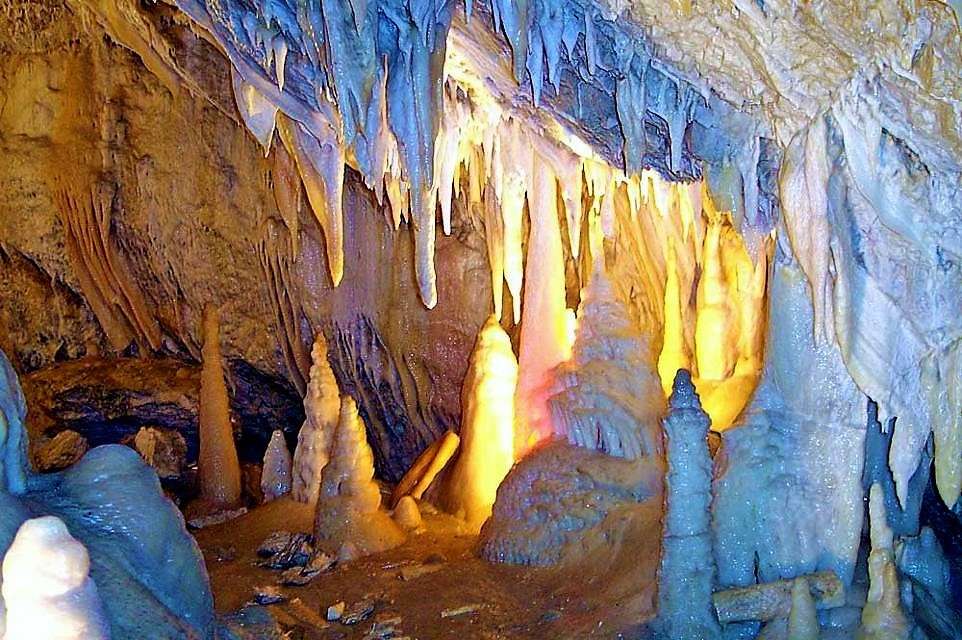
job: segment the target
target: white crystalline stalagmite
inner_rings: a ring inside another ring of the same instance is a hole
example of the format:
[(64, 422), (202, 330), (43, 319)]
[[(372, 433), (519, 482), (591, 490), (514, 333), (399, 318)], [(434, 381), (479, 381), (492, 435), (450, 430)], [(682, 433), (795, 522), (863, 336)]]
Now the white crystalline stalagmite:
[(327, 464), (340, 410), (340, 396), (336, 380), (327, 359), (327, 343), (323, 334), (318, 332), (312, 351), (312, 363), (307, 391), (304, 399), (305, 421), (300, 430), (293, 460), (292, 483), (292, 497), (297, 501), (309, 504), (316, 503), (321, 483), (322, 471)]
[(198, 470), (201, 500), (210, 508), (218, 509), (233, 508), (239, 504), (241, 496), (241, 485), (240, 468), (230, 418), (229, 400), (223, 372), (223, 364), (220, 347), (219, 311), (214, 305), (206, 305), (203, 315), (203, 329), (204, 340), (202, 350), (203, 363), (199, 403), (199, 428), (200, 440), (198, 460)]
[(340, 414), (329, 463), (324, 467), (315, 518), (315, 535), (319, 547), (329, 554), (337, 554), (345, 544), (350, 544), (354, 552), (364, 555), (392, 548), (403, 542), (404, 534), (381, 506), (380, 490), (374, 479), (373, 454), (367, 441), (365, 427), (358, 414), (355, 402), (350, 396), (344, 396), (341, 401)]
[(308, 131), (303, 124), (280, 114), (277, 119), (278, 130), (285, 146), (295, 160), (313, 212), (324, 233), (330, 277), (336, 287), (343, 277), (343, 243), (342, 196), (345, 158), (343, 145), (332, 125), (326, 126), (320, 132), (316, 130)]
[(26, 521), (21, 526), (3, 560), (3, 596), (6, 608), (6, 640), (104, 640), (110, 637), (109, 626), (106, 621), (97, 588), (89, 576), (90, 563), (87, 548), (71, 536), (63, 522), (53, 515)]
[(522, 322), (519, 352), (519, 370), (517, 396), (517, 419), (516, 446), (520, 452), (552, 432), (547, 407), (547, 393), (548, 373), (571, 356), (565, 302), (565, 269), (563, 248), (557, 208), (556, 178), (548, 165), (539, 158), (535, 158), (533, 187), (528, 195), (531, 223), (527, 253), (524, 302), (525, 321)]
[(614, 290), (607, 275), (597, 264), (596, 269), (582, 300), (573, 357), (555, 369), (548, 402), (555, 431), (573, 444), (619, 457), (633, 459), (660, 454), (662, 441), (657, 422), (664, 411), (664, 399), (652, 362), (648, 359), (649, 349), (645, 339), (629, 317), (626, 305)]
[(510, 339), (501, 327), (496, 317), (491, 315), (479, 333), (462, 389), (462, 415), (460, 452), (444, 484), (440, 501), (445, 510), (464, 519), (472, 529), (478, 530), (491, 513), (498, 487), (511, 468), (514, 460), (514, 398), (519, 366), (512, 350)]
[(872, 484), (869, 503), (871, 550), (868, 561), (869, 577), (869, 589), (866, 602), (862, 614), (862, 624), (857, 636), (858, 640), (907, 640), (909, 636), (909, 626), (901, 607), (899, 583), (894, 559), (893, 534), (887, 523), (883, 492), (880, 485)]
[(712, 594), (716, 572), (712, 549), (709, 509), (711, 501), (712, 462), (708, 452), (707, 438), (710, 421), (706, 413), (702, 410), (689, 373), (681, 369), (676, 375), (669, 403), (669, 413), (663, 422), (665, 432), (667, 465), (665, 498), (666, 502), (661, 561), (658, 573), (658, 624), (664, 637), (676, 640), (708, 640), (721, 638), (721, 631), (712, 608)]
[(291, 474), (292, 462), (283, 431), (276, 429), (273, 433), (264, 456), (260, 486), (266, 501), (272, 500), (290, 492), (291, 488)]

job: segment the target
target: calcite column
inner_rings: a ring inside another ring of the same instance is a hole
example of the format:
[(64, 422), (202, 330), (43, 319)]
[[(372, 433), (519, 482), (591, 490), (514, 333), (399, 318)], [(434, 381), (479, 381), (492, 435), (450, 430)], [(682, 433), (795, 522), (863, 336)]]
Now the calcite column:
[(661, 563), (658, 574), (658, 627), (662, 636), (674, 640), (709, 640), (721, 637), (720, 627), (712, 609), (712, 594), (716, 573), (710, 529), (710, 516), (712, 464), (707, 443), (710, 419), (702, 409), (688, 370), (677, 371), (669, 401), (669, 412), (663, 423), (666, 439), (667, 464), (664, 525)]

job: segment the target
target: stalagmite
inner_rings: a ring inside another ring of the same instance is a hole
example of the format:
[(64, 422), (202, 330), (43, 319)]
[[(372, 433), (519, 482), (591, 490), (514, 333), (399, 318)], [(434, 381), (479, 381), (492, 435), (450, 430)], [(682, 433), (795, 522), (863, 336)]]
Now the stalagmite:
[(311, 355), (313, 363), (310, 370), (310, 378), (304, 400), (305, 421), (298, 435), (298, 440), (293, 459), (291, 495), (296, 501), (309, 504), (316, 503), (321, 482), (322, 472), (329, 460), (331, 444), (338, 421), (341, 402), (337, 383), (328, 361), (327, 343), (323, 333), (318, 332)]
[(2, 570), (3, 580), (2, 592), (6, 611), (6, 640), (105, 640), (111, 636), (96, 585), (89, 576), (90, 563), (87, 548), (71, 536), (63, 522), (52, 515), (26, 521), (22, 524), (3, 560)]
[(886, 521), (886, 513), (884, 505), (884, 496), (880, 485), (876, 484), (871, 487), (869, 503), (871, 551), (868, 558), (869, 580), (869, 589), (866, 603), (862, 612), (862, 623), (858, 633), (858, 640), (907, 640), (909, 636), (909, 627), (901, 606), (899, 584), (894, 557), (893, 534)]
[(404, 529), (410, 531), (415, 531), (423, 527), (422, 517), (416, 500), (409, 495), (405, 495), (398, 503), (393, 512), (393, 518), (396, 523)]
[(292, 462), (283, 431), (276, 429), (273, 433), (264, 456), (260, 486), (266, 502), (286, 494), (291, 491), (291, 474)]
[(240, 503), (241, 493), (240, 468), (233, 435), (228, 394), (224, 378), (223, 365), (220, 347), (219, 309), (211, 303), (204, 308), (203, 319), (203, 364), (199, 403), (199, 426), (200, 442), (198, 460), (198, 470), (201, 500), (210, 508), (223, 509), (236, 507)]
[(334, 438), (330, 462), (324, 468), (315, 519), (314, 533), (319, 548), (330, 554), (337, 554), (343, 546), (351, 544), (360, 556), (375, 553), (395, 547), (404, 541), (404, 534), (381, 506), (380, 490), (374, 479), (373, 455), (367, 441), (365, 427), (358, 414), (355, 402), (350, 396), (344, 396), (341, 401), (340, 415)]
[(846, 601), (845, 589), (839, 577), (831, 571), (820, 571), (788, 580), (781, 580), (716, 591), (712, 597), (714, 607), (720, 623), (728, 623), (750, 621), (759, 621), (764, 622), (788, 618), (797, 599), (796, 586), (797, 581), (803, 581), (818, 610), (837, 608), (843, 606)]
[(708, 640), (721, 637), (721, 631), (712, 608), (712, 591), (716, 574), (709, 523), (712, 465), (708, 450), (707, 437), (710, 420), (702, 410), (689, 373), (681, 369), (676, 376), (669, 402), (669, 413), (662, 423), (665, 429), (667, 464), (664, 525), (661, 562), (658, 574), (658, 625), (664, 636), (676, 640)]
[(548, 403), (555, 432), (578, 446), (629, 459), (660, 455), (662, 448), (662, 439), (657, 424), (664, 411), (664, 397), (648, 356), (650, 352), (646, 340), (634, 325), (623, 302), (598, 264), (581, 304), (573, 358), (553, 370)]
[(816, 607), (809, 588), (806, 578), (798, 577), (793, 582), (791, 596), (792, 605), (788, 620), (788, 640), (819, 640), (819, 625), (816, 612)]
[(516, 451), (521, 453), (553, 432), (546, 403), (548, 374), (553, 368), (570, 357), (566, 317), (564, 256), (557, 210), (556, 178), (542, 158), (535, 158), (533, 187), (529, 194), (531, 226), (528, 242), (524, 299), (524, 312), (531, 321), (522, 322), (519, 352), (519, 368), (516, 407)]
[(478, 336), (462, 388), (462, 415), (460, 452), (444, 482), (439, 502), (443, 509), (464, 519), (472, 530), (478, 530), (491, 513), (498, 487), (514, 463), (514, 398), (519, 366), (512, 350), (510, 339), (501, 327), (497, 318), (492, 315), (488, 319)]

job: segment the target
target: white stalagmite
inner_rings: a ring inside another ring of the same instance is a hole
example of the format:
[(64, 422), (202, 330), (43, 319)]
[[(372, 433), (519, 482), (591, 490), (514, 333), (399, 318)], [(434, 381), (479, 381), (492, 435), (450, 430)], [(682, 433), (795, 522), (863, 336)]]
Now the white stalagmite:
[(291, 475), (292, 461), (283, 432), (277, 429), (273, 433), (264, 456), (260, 486), (265, 499), (269, 501), (291, 492)]
[(373, 455), (367, 440), (365, 427), (357, 411), (355, 401), (349, 396), (344, 396), (341, 401), (340, 415), (334, 438), (330, 461), (323, 471), (321, 489), (317, 504), (314, 531), (319, 547), (329, 554), (337, 554), (345, 544), (350, 544), (357, 553), (364, 555), (392, 548), (404, 541), (404, 534), (381, 506), (380, 489), (374, 479)]
[(792, 582), (791, 601), (791, 608), (788, 620), (788, 640), (819, 640), (819, 625), (816, 610), (816, 606), (809, 587), (808, 580), (804, 577), (798, 577)]
[(442, 488), (440, 503), (445, 510), (464, 519), (473, 530), (478, 530), (491, 514), (498, 487), (511, 468), (514, 460), (514, 397), (518, 374), (518, 364), (511, 347), (510, 339), (501, 327), (497, 318), (492, 314), (479, 333), (462, 388), (462, 421), (460, 433), (461, 443), (459, 454)]
[(712, 593), (717, 569), (712, 552), (712, 538), (709, 524), (710, 518), (712, 463), (708, 450), (707, 437), (710, 420), (702, 409), (689, 373), (681, 369), (675, 377), (668, 415), (663, 422), (665, 433), (667, 463), (664, 524), (661, 562), (658, 573), (658, 625), (664, 637), (674, 640), (709, 640), (721, 638), (721, 631), (712, 606)]
[(557, 207), (556, 178), (545, 161), (536, 157), (533, 185), (529, 198), (531, 225), (528, 243), (524, 311), (526, 320), (522, 322), (519, 352), (519, 369), (517, 393), (517, 412), (516, 443), (518, 451), (524, 451), (534, 441), (540, 440), (552, 432), (547, 405), (548, 372), (570, 357), (571, 349), (567, 330), (564, 256)]
[(323, 333), (318, 332), (312, 351), (312, 363), (307, 391), (304, 399), (305, 421), (300, 430), (293, 458), (292, 485), (291, 493), (294, 500), (309, 504), (316, 504), (321, 482), (322, 472), (329, 459), (331, 446), (340, 411), (340, 395), (336, 380), (327, 358), (327, 343)]
[(650, 360), (648, 342), (630, 318), (625, 304), (615, 291), (605, 271), (596, 262), (596, 268), (582, 300), (572, 358), (553, 370), (548, 403), (555, 432), (577, 446), (629, 459), (660, 455), (663, 444), (657, 423), (664, 411), (664, 396)]
[(22, 524), (3, 560), (2, 570), (3, 580), (2, 592), (6, 608), (6, 640), (106, 640), (111, 636), (96, 585), (89, 576), (90, 561), (87, 548), (71, 536), (63, 522), (53, 515), (26, 521)]
[(871, 550), (868, 561), (869, 579), (869, 589), (866, 603), (862, 612), (862, 624), (857, 636), (858, 640), (907, 640), (909, 636), (909, 626), (901, 606), (899, 585), (894, 556), (893, 533), (887, 523), (883, 492), (880, 485), (876, 483), (870, 489), (870, 503), (869, 507)]

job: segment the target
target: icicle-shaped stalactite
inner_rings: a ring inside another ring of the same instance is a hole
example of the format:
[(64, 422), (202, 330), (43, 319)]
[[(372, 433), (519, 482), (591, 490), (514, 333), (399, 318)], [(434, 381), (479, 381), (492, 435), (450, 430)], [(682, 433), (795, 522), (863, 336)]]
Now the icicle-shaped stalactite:
[(497, 317), (492, 314), (479, 333), (462, 389), (462, 415), (460, 451), (442, 487), (440, 505), (447, 511), (464, 519), (473, 530), (478, 530), (490, 515), (498, 487), (514, 463), (514, 440), (513, 427), (515, 403), (514, 399), (518, 374), (518, 364), (512, 349), (510, 339), (501, 327)]
[(520, 340), (515, 442), (519, 457), (533, 445), (553, 432), (547, 405), (549, 374), (552, 369), (569, 358), (571, 353), (567, 327), (564, 254), (557, 210), (556, 178), (544, 161), (538, 158), (534, 161), (533, 182), (528, 197), (531, 222), (527, 253), (524, 304), (525, 319), (522, 323)]
[(278, 107), (266, 98), (252, 85), (244, 81), (242, 77), (232, 67), (231, 72), (235, 102), (238, 110), (247, 128), (264, 149), (266, 156), (270, 151), (275, 129), (275, 121), (278, 111)]
[[(277, 115), (278, 130), (285, 147), (295, 160), (314, 214), (323, 231), (331, 281), (336, 287), (343, 277), (343, 207), (342, 196), (345, 156), (345, 149), (333, 124), (309, 131), (304, 125), (283, 115)], [(319, 130), (324, 137), (318, 139)]]
[(309, 381), (304, 398), (305, 421), (301, 427), (293, 459), (292, 497), (297, 501), (313, 505), (317, 501), (323, 470), (329, 460), (331, 447), (340, 411), (340, 395), (337, 383), (328, 360), (327, 343), (324, 333), (318, 332), (311, 354), (312, 362)]
[(664, 399), (650, 359), (650, 348), (628, 315), (625, 304), (614, 290), (606, 274), (598, 264), (581, 304), (573, 358), (552, 371), (553, 382), (547, 391), (551, 395), (548, 401), (554, 430), (575, 445), (630, 459), (659, 455), (662, 450), (658, 421), (664, 409)]
[(84, 295), (114, 349), (123, 350), (134, 340), (143, 351), (159, 349), (161, 340), (160, 328), (148, 308), (141, 291), (132, 277), (123, 256), (117, 251), (111, 233), (111, 215), (114, 193), (109, 184), (101, 183), (78, 185), (56, 190), (58, 207), (64, 230), (66, 250), (79, 280)]
[(301, 394), (305, 393), (307, 376), (311, 366), (302, 335), (303, 313), (296, 281), (292, 273), (294, 265), (294, 250), (291, 234), (286, 226), (275, 218), (270, 218), (263, 223), (257, 249), (274, 315), (274, 323), (290, 379)]
[(241, 475), (230, 416), (229, 398), (225, 382), (220, 344), (219, 309), (208, 303), (203, 312), (203, 356), (198, 418), (200, 439), (198, 461), (198, 476), (203, 510), (232, 508), (238, 506), (241, 496)]

